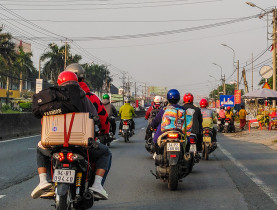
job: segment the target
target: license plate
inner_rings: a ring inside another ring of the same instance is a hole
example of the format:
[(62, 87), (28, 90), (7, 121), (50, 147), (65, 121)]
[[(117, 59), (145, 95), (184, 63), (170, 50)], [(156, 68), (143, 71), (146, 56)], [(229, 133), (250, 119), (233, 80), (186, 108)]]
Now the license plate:
[(225, 123), (226, 126), (230, 125), (228, 124), (230, 123)]
[(203, 137), (203, 142), (210, 143), (211, 143), (211, 137)]
[(129, 129), (129, 125), (123, 125), (123, 129)]
[(54, 172), (53, 178), (53, 182), (64, 183), (74, 183), (75, 175), (75, 170), (67, 170), (59, 169), (55, 169)]
[(167, 143), (167, 151), (180, 151), (180, 143)]
[(196, 152), (197, 151), (196, 148), (196, 144), (191, 144), (190, 147), (190, 152)]

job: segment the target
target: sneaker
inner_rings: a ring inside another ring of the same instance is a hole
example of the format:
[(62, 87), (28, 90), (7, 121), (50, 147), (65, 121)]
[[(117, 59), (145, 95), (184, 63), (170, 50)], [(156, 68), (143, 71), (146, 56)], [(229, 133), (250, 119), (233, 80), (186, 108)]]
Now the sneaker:
[(50, 199), (54, 197), (55, 193), (55, 189), (53, 185), (52, 186), (52, 187), (47, 190), (44, 190), (44, 194), (43, 194), (39, 197), (45, 199)]
[(50, 183), (45, 183), (47, 184), (39, 185), (32, 191), (31, 196), (33, 199), (36, 199), (40, 197), (45, 191), (46, 190), (50, 188), (51, 188), (52, 184)]
[(89, 188), (90, 190), (94, 192), (94, 193), (100, 197), (105, 200), (108, 200), (108, 195), (107, 193), (102, 186), (96, 187), (93, 186)]

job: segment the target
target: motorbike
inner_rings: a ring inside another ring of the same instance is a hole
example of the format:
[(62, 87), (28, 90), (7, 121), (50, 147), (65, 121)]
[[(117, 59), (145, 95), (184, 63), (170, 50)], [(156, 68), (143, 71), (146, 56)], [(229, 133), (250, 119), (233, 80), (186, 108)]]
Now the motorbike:
[(125, 142), (129, 142), (129, 138), (133, 135), (133, 131), (130, 129), (131, 125), (131, 121), (127, 119), (123, 119), (122, 121), (123, 125), (122, 128), (122, 132), (121, 134), (124, 139)]
[[(91, 165), (89, 162), (89, 154), (83, 148), (74, 146), (66, 148), (62, 147), (57, 147), (51, 154), (51, 168), (52, 180), (55, 184), (55, 194), (54, 198), (55, 202), (55, 206), (57, 210), (78, 209), (87, 209), (92, 207), (95, 201), (101, 200), (98, 198), (94, 197), (93, 192), (89, 191), (89, 186), (91, 186), (94, 181), (95, 173), (95, 165)], [(97, 145), (92, 144), (92, 146), (97, 147)]]
[(159, 152), (155, 157), (156, 173), (151, 172), (156, 178), (161, 180), (164, 182), (168, 181), (168, 188), (171, 190), (176, 190), (178, 186), (178, 182), (183, 178), (187, 176), (190, 172), (190, 168), (193, 163), (193, 158), (190, 153), (185, 152), (186, 145), (186, 141), (183, 136), (182, 132), (174, 131), (171, 131), (164, 133), (158, 141), (159, 148)]
[(151, 137), (147, 140), (146, 141), (145, 147), (147, 151), (151, 154), (153, 154), (155, 149), (154, 146), (153, 139), (155, 135), (156, 131), (156, 130), (155, 128), (152, 132), (152, 133)]
[(200, 162), (201, 157), (198, 152), (197, 149), (197, 136), (195, 134), (191, 133), (191, 135), (187, 137), (187, 144), (186, 151), (190, 153), (193, 158), (193, 164), (191, 165), (190, 172), (191, 172), (193, 167), (195, 164)]
[(231, 119), (230, 118), (226, 118), (225, 120), (224, 127), (224, 132), (227, 133), (231, 132), (235, 132), (235, 129), (234, 124), (231, 123)]
[(224, 129), (224, 122), (225, 120), (219, 117), (218, 116), (217, 123), (218, 132), (222, 132)]
[(202, 157), (204, 157), (206, 161), (207, 160), (209, 159), (209, 154), (215, 150), (217, 148), (216, 143), (212, 143), (213, 133), (211, 128), (203, 128), (203, 138), (202, 149), (203, 147)]

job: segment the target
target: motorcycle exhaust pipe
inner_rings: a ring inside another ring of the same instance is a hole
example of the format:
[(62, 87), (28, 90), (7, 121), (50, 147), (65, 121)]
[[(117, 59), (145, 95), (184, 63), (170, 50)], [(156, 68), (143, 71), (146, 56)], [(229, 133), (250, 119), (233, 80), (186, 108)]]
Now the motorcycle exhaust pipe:
[(184, 158), (187, 162), (188, 161), (192, 158), (190, 153), (186, 153), (185, 155), (184, 153)]

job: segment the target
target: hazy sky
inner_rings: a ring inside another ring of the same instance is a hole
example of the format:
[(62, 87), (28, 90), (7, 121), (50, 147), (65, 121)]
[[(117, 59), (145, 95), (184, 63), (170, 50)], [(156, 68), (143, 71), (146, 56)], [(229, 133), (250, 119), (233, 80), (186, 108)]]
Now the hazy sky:
[[(94, 57), (95, 56), (112, 65), (111, 69), (116, 85), (120, 85), (120, 71), (127, 71), (132, 81), (145, 82), (149, 85), (177, 88), (182, 94), (189, 91), (196, 95), (207, 95), (211, 88), (220, 83), (208, 75), (220, 80), (220, 68), (212, 64), (213, 62), (221, 65), (228, 81), (236, 80), (236, 73), (231, 77), (233, 70), (233, 53), (231, 49), (222, 46), (221, 43), (225, 43), (234, 49), (236, 60), (240, 59), (241, 67), (251, 62), (251, 52), (256, 58), (271, 44), (267, 40), (266, 18), (262, 19), (257, 18), (222, 26), (213, 27), (206, 29), (160, 36), (114, 40), (90, 40), (83, 41), (84, 37), (99, 37), (140, 34), (175, 30), (208, 25), (254, 15), (260, 13), (260, 9), (251, 7), (241, 0), (124, 0), (81, 1), (73, 0), (21, 0), (1, 1), (1, 23), (5, 25), (5, 29), (24, 39), (28, 37), (48, 37), (47, 41), (31, 39), (35, 65), (38, 66), (39, 57), (47, 46), (51, 39), (61, 46), (62, 42), (58, 40), (56, 35), (50, 34), (28, 23), (21, 20), (14, 15), (18, 14), (33, 23), (56, 34), (73, 39), (72, 51), (85, 57), (82, 62), (101, 62)], [(254, 63), (254, 89), (258, 88), (257, 84), (260, 79), (259, 72), (261, 64), (271, 64), (271, 52), (268, 51)], [(276, 0), (257, 0), (252, 2), (265, 9), (277, 5)], [(251, 65), (247, 65), (247, 79), (251, 90)], [(10, 13), (5, 8), (11, 9), (15, 13)], [(242, 81), (240, 88), (244, 88)], [(74, 22), (61, 22), (65, 20)], [(271, 25), (268, 30), (272, 31)], [(77, 48), (77, 44), (82, 48)]]

